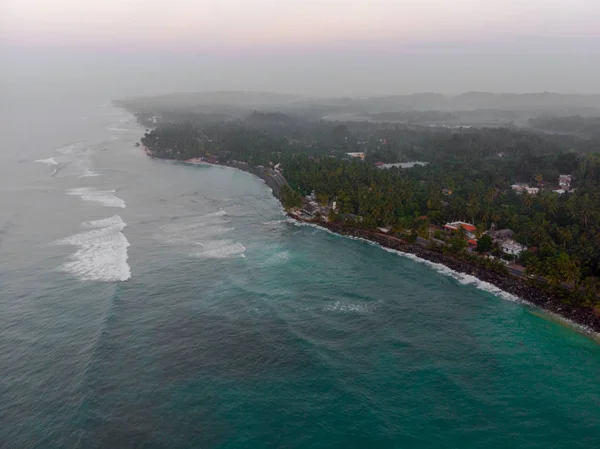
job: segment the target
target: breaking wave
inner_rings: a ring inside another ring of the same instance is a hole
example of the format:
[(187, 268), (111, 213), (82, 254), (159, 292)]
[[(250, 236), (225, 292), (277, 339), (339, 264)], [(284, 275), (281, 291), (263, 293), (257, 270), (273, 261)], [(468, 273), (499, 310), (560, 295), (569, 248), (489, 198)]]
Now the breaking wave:
[(202, 250), (198, 252), (191, 254), (191, 257), (220, 259), (238, 257), (245, 257), (244, 253), (246, 249), (243, 245), (232, 240), (224, 239), (225, 235), (235, 230), (235, 228), (228, 225), (230, 221), (224, 218), (228, 214), (222, 209), (219, 211), (196, 217), (192, 217), (163, 226), (161, 234), (156, 236), (162, 241), (169, 244), (176, 244), (189, 246), (192, 245)]
[(67, 190), (67, 194), (73, 196), (79, 196), (85, 201), (97, 202), (107, 207), (126, 208), (126, 202), (115, 195), (114, 196), (115, 190), (98, 190), (91, 188), (84, 187)]
[(54, 166), (58, 165), (58, 162), (52, 157), (50, 158), (44, 159), (40, 159), (33, 161), (36, 163), (40, 163), (48, 165)]
[(239, 258), (245, 257), (246, 248), (240, 243), (229, 240), (219, 240), (211, 242), (202, 245), (204, 250), (190, 255), (193, 257), (200, 258), (220, 259)]
[(228, 214), (222, 209), (216, 212), (207, 214), (206, 217), (216, 217), (225, 216)]
[(94, 177), (100, 176), (100, 175), (87, 168), (86, 168), (83, 173), (83, 174), (80, 175), (79, 178)]
[(128, 258), (127, 249), (130, 245), (122, 231), (126, 225), (120, 216), (116, 215), (105, 219), (82, 223), (82, 227), (89, 229), (89, 230), (55, 242), (59, 245), (73, 245), (79, 249), (70, 257), (70, 261), (59, 267), (60, 270), (73, 275), (85, 281), (99, 281), (108, 282), (125, 281), (131, 277), (130, 267), (127, 262)]
[(368, 313), (373, 311), (375, 307), (375, 304), (365, 304), (355, 303), (344, 301), (335, 301), (335, 303), (324, 306), (324, 310), (329, 311), (345, 312), (360, 313)]

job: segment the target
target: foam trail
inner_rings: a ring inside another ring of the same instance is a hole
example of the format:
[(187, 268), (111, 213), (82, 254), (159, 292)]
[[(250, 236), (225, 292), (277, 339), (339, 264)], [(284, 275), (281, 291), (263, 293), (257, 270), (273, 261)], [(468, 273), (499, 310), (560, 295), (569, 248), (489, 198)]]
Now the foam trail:
[(228, 214), (222, 209), (216, 212), (207, 214), (206, 217), (215, 217), (224, 216)]
[(100, 176), (100, 175), (87, 168), (83, 171), (85, 172), (78, 177), (80, 178), (93, 177)]
[(279, 265), (283, 263), (285, 263), (289, 261), (291, 257), (289, 251), (282, 251), (271, 256), (265, 261), (265, 265)]
[(335, 303), (325, 306), (323, 310), (330, 311), (349, 312), (366, 313), (371, 312), (375, 308), (375, 304), (368, 304), (355, 303), (344, 301), (336, 301)]
[(52, 157), (47, 159), (41, 159), (33, 161), (36, 163), (40, 163), (48, 165), (54, 166), (58, 165), (58, 162)]
[(86, 187), (67, 190), (67, 194), (73, 196), (79, 196), (85, 201), (97, 202), (107, 207), (126, 208), (126, 202), (115, 195), (114, 196), (115, 190), (108, 190), (104, 191)]
[(203, 245), (206, 250), (190, 255), (193, 257), (215, 259), (241, 258), (245, 257), (246, 248), (242, 244), (228, 240), (221, 240), (215, 241)]
[(65, 145), (56, 149), (56, 152), (66, 155), (67, 154), (72, 154), (74, 151), (82, 142), (76, 142), (76, 143)]
[(74, 275), (85, 281), (99, 281), (108, 282), (125, 281), (131, 277), (130, 267), (127, 262), (128, 256), (127, 249), (130, 245), (122, 231), (126, 225), (120, 216), (116, 215), (105, 219), (83, 223), (83, 227), (91, 230), (54, 242), (60, 245), (73, 245), (78, 247), (77, 251), (70, 257), (70, 261), (59, 267), (60, 270)]

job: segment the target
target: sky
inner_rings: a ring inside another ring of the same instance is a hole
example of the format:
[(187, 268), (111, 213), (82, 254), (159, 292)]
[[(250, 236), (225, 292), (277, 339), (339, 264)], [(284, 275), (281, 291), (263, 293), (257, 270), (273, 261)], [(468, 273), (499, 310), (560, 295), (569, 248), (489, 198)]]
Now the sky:
[(554, 91), (559, 92), (600, 92), (600, 0), (181, 0), (0, 0), (0, 56), (10, 64), (0, 75), (6, 95), (24, 91), (36, 93), (66, 89), (80, 94), (98, 92), (114, 95), (163, 93), (168, 91), (257, 90), (319, 95), (375, 95), (429, 91), (452, 93), (475, 90), (506, 92)]

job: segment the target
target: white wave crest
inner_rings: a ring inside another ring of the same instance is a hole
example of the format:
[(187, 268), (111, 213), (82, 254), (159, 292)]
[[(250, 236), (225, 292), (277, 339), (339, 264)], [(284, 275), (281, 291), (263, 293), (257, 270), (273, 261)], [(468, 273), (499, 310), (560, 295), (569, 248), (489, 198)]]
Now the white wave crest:
[(274, 226), (282, 224), (287, 222), (289, 220), (283, 219), (279, 219), (281, 220), (275, 220), (267, 222), (263, 222), (263, 225), (270, 226)]
[(268, 257), (266, 261), (265, 262), (266, 265), (272, 265), (281, 264), (289, 261), (291, 257), (289, 251), (283, 251), (272, 255), (272, 256)]
[(33, 161), (36, 163), (40, 163), (53, 166), (58, 165), (58, 162), (52, 157), (47, 159), (41, 159)]
[(223, 259), (245, 257), (246, 248), (240, 243), (229, 240), (219, 240), (203, 244), (204, 250), (200, 252), (191, 255), (191, 257), (217, 259)]
[(100, 176), (99, 174), (94, 172), (88, 168), (87, 167), (84, 171), (84, 173), (79, 176), (79, 178), (94, 177)]
[(81, 225), (89, 230), (55, 242), (60, 245), (73, 245), (78, 247), (77, 251), (70, 257), (70, 261), (59, 267), (60, 270), (74, 275), (85, 281), (99, 281), (108, 282), (125, 281), (131, 277), (130, 267), (127, 262), (128, 256), (127, 249), (130, 245), (122, 231), (126, 225), (120, 216), (114, 216), (101, 220), (86, 222)]
[(370, 312), (375, 308), (375, 304), (372, 303), (368, 304), (353, 303), (345, 301), (336, 301), (335, 303), (325, 306), (324, 310), (330, 311), (347, 312), (362, 313), (366, 313)]
[(115, 195), (114, 196), (115, 190), (98, 190), (91, 188), (83, 187), (85, 188), (77, 188), (68, 190), (66, 194), (73, 196), (79, 196), (85, 201), (97, 202), (107, 207), (126, 208), (126, 202)]
[(207, 214), (206, 216), (209, 217), (216, 217), (225, 216), (228, 214), (222, 209), (219, 210), (219, 211), (212, 213)]
[(56, 153), (57, 152), (64, 155), (68, 154), (72, 154), (77, 147), (82, 143), (80, 142), (76, 142), (78, 143), (68, 144), (70, 145), (65, 145), (56, 149)]

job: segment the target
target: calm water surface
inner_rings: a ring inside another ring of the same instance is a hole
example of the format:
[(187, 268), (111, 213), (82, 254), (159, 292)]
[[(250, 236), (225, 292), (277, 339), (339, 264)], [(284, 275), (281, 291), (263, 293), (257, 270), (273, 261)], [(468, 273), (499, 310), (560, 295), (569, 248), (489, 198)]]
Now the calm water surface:
[(133, 144), (143, 132), (128, 115), (107, 105), (53, 105), (34, 110), (2, 112), (0, 183), (0, 448), (600, 448), (600, 346), (593, 340), (537, 312), (478, 288), (467, 278), (453, 278), (425, 265), (372, 246), (287, 222), (267, 187), (251, 175), (224, 168), (191, 166), (147, 159)]

